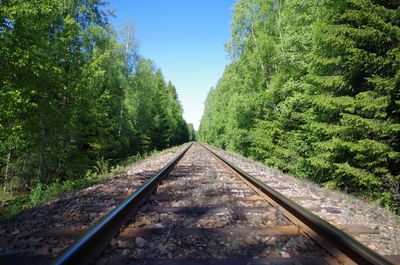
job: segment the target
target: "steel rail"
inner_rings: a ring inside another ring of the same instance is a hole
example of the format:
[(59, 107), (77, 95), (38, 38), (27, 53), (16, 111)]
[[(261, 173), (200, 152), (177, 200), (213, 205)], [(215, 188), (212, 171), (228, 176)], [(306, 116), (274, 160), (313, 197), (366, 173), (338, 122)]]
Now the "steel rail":
[(192, 145), (191, 144), (186, 148), (154, 176), (145, 183), (107, 215), (98, 222), (84, 235), (75, 241), (68, 249), (58, 256), (52, 264), (56, 265), (77, 264), (87, 264), (90, 262), (102, 252), (119, 231), (120, 227), (124, 225), (129, 219), (133, 217), (143, 204), (157, 188), (157, 187), (169, 173)]
[(277, 206), (285, 212), (287, 217), (300, 226), (301, 230), (308, 234), (330, 252), (330, 254), (344, 264), (382, 265), (395, 265), (372, 250), (368, 248), (350, 236), (326, 221), (315, 215), (311, 212), (259, 180), (245, 172), (201, 143), (200, 144), (206, 149), (237, 173), (254, 190), (268, 200), (272, 204)]

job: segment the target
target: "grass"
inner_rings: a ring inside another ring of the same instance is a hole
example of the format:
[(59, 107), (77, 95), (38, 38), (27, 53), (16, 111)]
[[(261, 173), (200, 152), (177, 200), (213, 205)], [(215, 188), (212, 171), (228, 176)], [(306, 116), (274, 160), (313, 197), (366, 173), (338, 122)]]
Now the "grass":
[(78, 179), (68, 180), (62, 182), (58, 181), (46, 186), (40, 183), (38, 183), (31, 188), (30, 192), (22, 193), (13, 195), (12, 197), (10, 193), (6, 193), (7, 199), (5, 206), (0, 208), (0, 219), (10, 219), (24, 210), (39, 206), (47, 202), (60, 197), (65, 193), (78, 190), (83, 189), (110, 177), (122, 173), (126, 167), (133, 164), (155, 156), (171, 152), (176, 152), (182, 145), (159, 151), (155, 150), (149, 153), (136, 155), (128, 158), (120, 162), (116, 165), (112, 167), (109, 166), (109, 161), (103, 159), (99, 160), (93, 169), (87, 171), (84, 177)]
[(85, 188), (106, 178), (111, 175), (112, 169), (110, 172), (96, 173), (98, 172), (88, 171), (84, 178), (71, 180), (67, 180), (62, 182), (58, 181), (46, 186), (40, 183), (38, 183), (31, 188), (30, 192), (22, 193), (16, 195), (12, 198), (9, 198), (4, 207), (0, 209), (0, 215), (1, 219), (9, 219), (24, 210), (32, 208), (43, 204), (51, 200), (55, 199), (59, 197), (63, 194), (69, 192)]

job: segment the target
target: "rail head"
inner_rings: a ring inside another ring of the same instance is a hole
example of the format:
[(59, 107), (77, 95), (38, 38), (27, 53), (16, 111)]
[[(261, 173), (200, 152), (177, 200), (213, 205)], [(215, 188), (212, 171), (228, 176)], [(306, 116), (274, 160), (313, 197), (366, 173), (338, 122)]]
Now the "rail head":
[(328, 246), (328, 252), (330, 246), (333, 246), (334, 250), (330, 251), (333, 256), (346, 265), (349, 261), (356, 264), (375, 265), (395, 265), (374, 251), (368, 248), (344, 232), (314, 214), (288, 198), (279, 192), (245, 172), (201, 143), (201, 145), (242, 177), (254, 190), (265, 195), (276, 205), (282, 208), (291, 218), (296, 223), (307, 233), (319, 236), (318, 241), (325, 246), (324, 247)]
[(55, 265), (78, 264), (88, 264), (94, 258), (101, 254), (101, 253), (111, 240), (118, 232), (120, 227), (126, 223), (131, 218), (132, 218), (161, 182), (169, 173), (192, 145), (192, 143), (187, 147), (171, 161), (139, 188), (107, 215), (100, 220), (85, 234), (78, 239), (68, 248), (56, 258), (52, 264)]

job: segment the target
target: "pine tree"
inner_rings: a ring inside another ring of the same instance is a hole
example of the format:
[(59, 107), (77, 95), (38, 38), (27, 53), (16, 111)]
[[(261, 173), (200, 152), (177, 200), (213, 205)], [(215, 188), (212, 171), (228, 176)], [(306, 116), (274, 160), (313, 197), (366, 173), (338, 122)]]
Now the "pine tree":
[(232, 62), (226, 69), (216, 88), (209, 91), (199, 132), (201, 140), (256, 158), (270, 165), (329, 186), (333, 186), (377, 200), (398, 212), (400, 202), (399, 147), (399, 21), (399, 3), (395, 1), (352, 0), (312, 1), (289, 0), (273, 1), (239, 0), (233, 8), (232, 37), (226, 48), (232, 57)]

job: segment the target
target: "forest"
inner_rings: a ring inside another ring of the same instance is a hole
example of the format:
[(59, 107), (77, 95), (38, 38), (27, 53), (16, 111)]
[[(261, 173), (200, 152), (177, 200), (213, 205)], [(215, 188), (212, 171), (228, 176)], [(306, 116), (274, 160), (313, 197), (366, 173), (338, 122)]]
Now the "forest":
[(4, 205), (5, 196), (10, 193), (27, 193), (44, 189), (49, 185), (87, 178), (90, 172), (103, 170), (131, 156), (140, 155), (178, 145), (193, 139), (194, 134), (193, 126), (186, 123), (182, 116), (182, 108), (174, 85), (164, 79), (162, 72), (152, 61), (141, 56), (133, 24), (129, 21), (117, 32), (108, 21), (112, 13), (101, 0), (37, 0), (33, 1), (1, 0), (0, 5), (0, 183), (3, 193), (2, 200)]
[(233, 20), (231, 24), (231, 38), (225, 47), (231, 59), (217, 85), (210, 89), (205, 104), (205, 109), (199, 129), (200, 140), (211, 144), (255, 159), (299, 178), (307, 179), (329, 188), (339, 189), (366, 199), (374, 200), (400, 214), (400, 1), (394, 0), (238, 0), (233, 8)]

